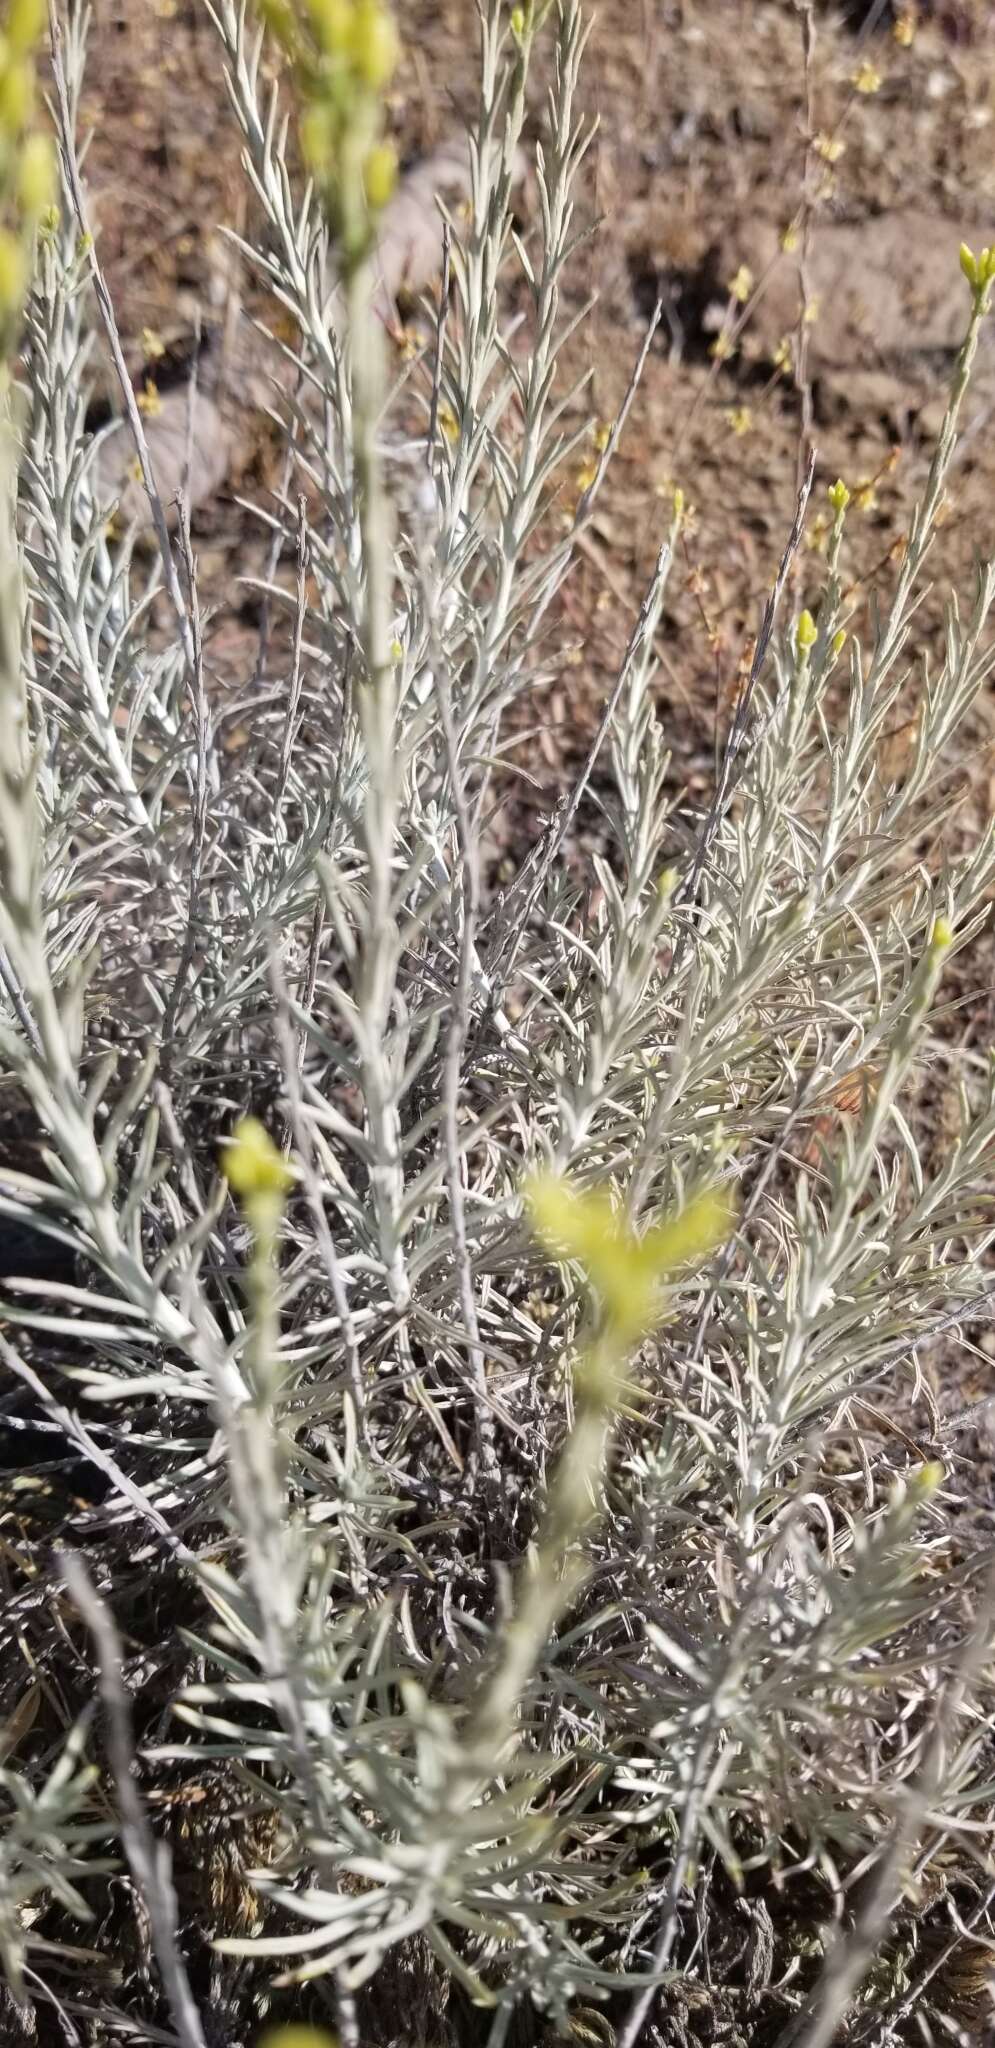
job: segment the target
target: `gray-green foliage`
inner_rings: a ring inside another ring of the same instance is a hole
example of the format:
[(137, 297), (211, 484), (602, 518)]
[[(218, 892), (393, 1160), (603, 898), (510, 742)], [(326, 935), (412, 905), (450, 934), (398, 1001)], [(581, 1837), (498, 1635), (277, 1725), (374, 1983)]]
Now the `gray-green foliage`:
[[(80, 1257), (76, 1284), (7, 1287), (3, 1310), (36, 1391), (111, 1483), (113, 1543), (171, 1571), (172, 1627), (190, 1655), (169, 1739), (150, 1741), (144, 1769), (210, 1760), (278, 1820), (271, 1863), (255, 1872), (263, 1935), (215, 1923), (202, 1934), (290, 1972), (334, 1971), (340, 2003), (416, 1948), (492, 2013), (495, 2044), (523, 2000), (565, 2019), (622, 1987), (623, 2040), (647, 2024), (646, 1976), (705, 1983), (704, 1929), (722, 1946), (735, 1884), (780, 1920), (777, 1982), (734, 1959), (722, 1997), (766, 1999), (764, 2024), (815, 2044), (843, 2015), (894, 1911), (955, 1855), (964, 1912), (989, 1865), (988, 1554), (957, 1505), (960, 1480), (921, 1369), (930, 1345), (987, 1316), (995, 1094), (987, 1060), (962, 1058), (960, 1131), (937, 1165), (917, 1147), (915, 1093), (925, 1054), (953, 1063), (929, 1021), (945, 962), (980, 931), (995, 874), (993, 835), (941, 863), (936, 783), (991, 669), (992, 569), (958, 602), (932, 666), (918, 646), (917, 606), (987, 288), (975, 289), (948, 418), (893, 596), (871, 640), (845, 642), (846, 493), (839, 493), (816, 631), (779, 611), (769, 653), (743, 692), (707, 814), (675, 793), (655, 686), (666, 584), (683, 512), (676, 506), (584, 781), (600, 810), (602, 851), (578, 873), (570, 796), (501, 889), (486, 872), (484, 825), (515, 761), (514, 716), (567, 650), (555, 601), (616, 441), (614, 432), (569, 531), (546, 513), (583, 429), (556, 362), (575, 318), (560, 292), (575, 233), (572, 195), (589, 137), (574, 104), (585, 33), (575, 0), (549, 14), (538, 219), (519, 244), (508, 211), (533, 39), (485, 8), (470, 223), (453, 225), (451, 310), (374, 429), (397, 533), (358, 461), (352, 366), (370, 336), (343, 325), (321, 211), (286, 171), (286, 108), (261, 76), (259, 35), (234, 0), (217, 0), (216, 28), (263, 230), (242, 252), (297, 323), (299, 374), (287, 403), (288, 484), (273, 512), (271, 673), (244, 682), (245, 746), (226, 750), (192, 581), (172, 567), (176, 628), (150, 623), (164, 571), (108, 535), (84, 419), (95, 279), (70, 192), (38, 251), (20, 451), (21, 668), (0, 705), (26, 692), (35, 774), (6, 784), (0, 823), (1, 1048), (11, 1105), (29, 1102), (47, 1137), (46, 1174), (2, 1173), (0, 1212), (40, 1223)], [(620, 1390), (611, 1451), (583, 1468), (594, 1524), (574, 1529), (570, 1603), (516, 1666), (511, 1722), (481, 1747), (524, 1601), (512, 1573), (555, 1569), (533, 1545), (550, 1474), (578, 1418), (577, 1350), (590, 1309), (582, 1260), (552, 1266), (522, 1219), (522, 1176), (536, 1164), (613, 1191), (637, 1230), (705, 1181), (742, 1190), (736, 1231), (705, 1268), (679, 1279)], [(70, 1908), (80, 1875), (76, 1802), (37, 1803), (13, 1777), (0, 1846), (2, 1948), (17, 1990), (22, 1905), (43, 1886)], [(219, 1176), (217, 1144), (246, 1110), (286, 1141), (295, 1173), (278, 1271), (248, 1251), (245, 1224)], [(919, 702), (918, 748), (901, 783), (882, 779), (880, 742), (913, 675)], [(368, 677), (370, 583), (387, 577), (393, 646), (388, 673)], [(858, 1068), (868, 1076), (862, 1108), (813, 1148), (812, 1129)], [(65, 121), (79, 96), (86, 21), (75, 14), (64, 42)], [(505, 307), (501, 276), (519, 264), (531, 307), (527, 346)], [(895, 1432), (867, 1433), (867, 1404), (882, 1390), (901, 1412)], [(791, 1916), (800, 1872), (819, 1892), (803, 1934)], [(844, 1929), (820, 1977), (821, 1922)], [(132, 1986), (138, 2039), (155, 2002)], [(428, 435), (441, 403), (458, 431)]]
[(0, 1953), (8, 1982), (19, 1998), (24, 1996), (28, 1956), (37, 1965), (46, 1941), (33, 1939), (31, 1910), (39, 1899), (53, 1897), (77, 1919), (91, 1921), (94, 1913), (80, 1887), (80, 1880), (95, 1878), (116, 1868), (113, 1861), (97, 1860), (86, 1853), (94, 1842), (107, 1839), (112, 1831), (110, 1820), (95, 1820), (88, 1814), (97, 1767), (80, 1761), (85, 1728), (80, 1723), (71, 1733), (54, 1765), (36, 1786), (12, 1768), (0, 1766), (0, 1798), (4, 1807), (0, 1842)]

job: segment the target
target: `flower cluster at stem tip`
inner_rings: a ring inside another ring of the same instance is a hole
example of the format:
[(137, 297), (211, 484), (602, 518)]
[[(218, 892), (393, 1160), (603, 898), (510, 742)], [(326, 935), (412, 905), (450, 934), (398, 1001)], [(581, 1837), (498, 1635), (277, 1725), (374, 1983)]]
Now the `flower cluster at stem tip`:
[(52, 140), (33, 129), (37, 98), (34, 53), (45, 23), (44, 0), (9, 0), (0, 34), (0, 356), (8, 360), (15, 344), (20, 316), (29, 283), (34, 238), (53, 202), (55, 187), (55, 161)]
[(651, 1330), (659, 1313), (659, 1287), (689, 1264), (700, 1262), (713, 1252), (733, 1228), (735, 1206), (729, 1189), (707, 1188), (692, 1196), (680, 1210), (663, 1217), (639, 1235), (606, 1186), (581, 1190), (569, 1180), (549, 1172), (533, 1173), (524, 1184), (525, 1205), (534, 1234), (553, 1257), (577, 1262), (600, 1301), (608, 1346), (622, 1356)]
[(324, 2029), (305, 2024), (291, 2023), (269, 2030), (258, 2044), (258, 2048), (339, 2048), (339, 2038)]
[(301, 122), (302, 150), (338, 247), (344, 272), (353, 272), (368, 258), (374, 242), (377, 217), (393, 194), (397, 172), (396, 153), (382, 133), (384, 96), (399, 61), (400, 46), (394, 18), (380, 0), (256, 0), (259, 13), (294, 66), (304, 107)]
[(243, 1116), (222, 1148), (222, 1167), (232, 1192), (236, 1195), (249, 1224), (257, 1238), (269, 1239), (278, 1227), (295, 1175), (260, 1120), (252, 1116)]
[(509, 20), (513, 37), (519, 45), (526, 45), (542, 26), (551, 9), (552, 0), (525, 0), (525, 5), (514, 5), (511, 10)]
[(962, 243), (959, 252), (960, 267), (971, 288), (977, 311), (982, 314), (988, 310), (992, 282), (995, 281), (995, 247), (984, 247), (976, 255), (966, 243)]

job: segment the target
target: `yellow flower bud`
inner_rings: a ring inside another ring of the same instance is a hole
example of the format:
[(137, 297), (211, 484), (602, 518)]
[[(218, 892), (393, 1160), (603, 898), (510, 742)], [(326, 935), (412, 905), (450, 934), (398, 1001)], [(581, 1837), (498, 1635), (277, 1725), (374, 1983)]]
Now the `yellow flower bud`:
[(944, 1465), (938, 1460), (931, 1460), (923, 1463), (918, 1470), (909, 1476), (908, 1491), (922, 1499), (929, 1499), (943, 1483), (947, 1475)]
[(264, 1194), (285, 1195), (293, 1184), (294, 1175), (262, 1123), (256, 1117), (246, 1116), (239, 1121), (223, 1149), (223, 1166), (226, 1177), (233, 1191), (244, 1199)]
[(810, 611), (806, 609), (801, 613), (797, 623), (796, 632), (796, 644), (800, 653), (805, 653), (815, 644), (817, 637), (817, 627)]
[(832, 643), (832, 650), (834, 657), (838, 657), (846, 643), (847, 637), (846, 629), (839, 628), (833, 637)]
[(321, 50), (328, 55), (343, 55), (348, 47), (353, 27), (354, 7), (351, 0), (306, 0), (308, 17), (314, 36)]
[(396, 69), (400, 54), (399, 40), (392, 15), (375, 0), (357, 0), (350, 38), (350, 53), (357, 76), (373, 93), (382, 93)]
[(26, 253), (21, 243), (8, 229), (0, 227), (0, 317), (8, 316), (18, 310), (24, 298), (28, 282), (28, 266)]
[(24, 60), (17, 60), (6, 66), (0, 74), (0, 131), (6, 131), (9, 137), (21, 134), (31, 114), (34, 96), (34, 74), (32, 65)]
[(690, 1263), (703, 1261), (731, 1231), (734, 1210), (728, 1191), (709, 1190), (692, 1197), (682, 1209), (649, 1227), (640, 1237), (626, 1216), (617, 1210), (606, 1187), (583, 1191), (558, 1175), (543, 1173), (531, 1176), (524, 1190), (533, 1233), (556, 1260), (576, 1260), (601, 1298), (614, 1339), (626, 1348), (647, 1334), (658, 1317), (660, 1285)]
[(287, 0), (256, 0), (257, 9), (263, 21), (278, 42), (288, 51), (292, 49), (296, 40), (297, 22), (293, 9)]
[(393, 194), (397, 179), (397, 157), (392, 145), (382, 142), (369, 153), (364, 168), (364, 186), (367, 202), (373, 212), (378, 212), (384, 208)]
[(6, 23), (6, 34), (10, 50), (16, 57), (26, 56), (32, 52), (43, 31), (46, 13), (44, 0), (10, 0)]
[(837, 479), (835, 483), (829, 487), (827, 495), (833, 511), (837, 518), (841, 517), (850, 501), (850, 492), (842, 479)]
[(258, 2043), (258, 2048), (339, 2048), (337, 2037), (322, 2029), (299, 2023), (291, 2023), (268, 2030)]
[(327, 174), (332, 160), (334, 136), (330, 109), (325, 104), (317, 103), (308, 107), (302, 117), (300, 125), (301, 146), (308, 167), (319, 179)]
[(944, 916), (938, 916), (934, 922), (930, 942), (931, 950), (935, 953), (945, 951), (953, 944), (954, 936), (953, 928), (949, 920)]
[(31, 220), (40, 219), (53, 202), (56, 186), (56, 173), (53, 147), (47, 135), (32, 132), (25, 140), (18, 167), (18, 195), (25, 212)]
[(962, 242), (959, 252), (959, 259), (961, 270), (972, 288), (976, 288), (978, 283), (978, 266), (976, 258), (967, 244)]
[(510, 25), (515, 39), (520, 40), (525, 31), (526, 21), (524, 9), (520, 6), (516, 6), (512, 10), (510, 18)]
[(845, 152), (846, 144), (841, 136), (821, 133), (814, 138), (813, 147), (820, 157), (829, 164), (836, 164)]

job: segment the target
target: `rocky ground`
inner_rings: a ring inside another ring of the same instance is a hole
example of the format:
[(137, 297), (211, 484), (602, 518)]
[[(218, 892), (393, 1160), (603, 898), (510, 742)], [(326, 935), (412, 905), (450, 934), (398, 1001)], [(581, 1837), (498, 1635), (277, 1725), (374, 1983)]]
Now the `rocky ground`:
[[(576, 260), (575, 293), (600, 293), (576, 353), (591, 373), (591, 427), (616, 411), (648, 310), (661, 289), (667, 311), (569, 609), (588, 626), (585, 663), (550, 703), (552, 725), (568, 713), (575, 734), (620, 654), (675, 480), (697, 508), (662, 652), (674, 744), (686, 754), (712, 733), (716, 700), (740, 661), (791, 522), (803, 418), (810, 410), (819, 484), (842, 473), (858, 495), (850, 552), (854, 598), (886, 591), (889, 564), (924, 474), (965, 309), (956, 245), (995, 228), (995, 10), (978, 0), (899, 9), (879, 1), (807, 11), (785, 0), (605, 0), (594, 21), (582, 95), (601, 123), (588, 163), (584, 204), (602, 228)], [(118, 0), (98, 12), (84, 115), (94, 131), (87, 164), (103, 256), (138, 382), (150, 372), (141, 337), (155, 334), (182, 354), (195, 325), (219, 320), (233, 273), (222, 230), (252, 226), (211, 23), (200, 0)], [(261, 496), (274, 477), (265, 370), (246, 376), (243, 359), (228, 382), (228, 440), (210, 475), (196, 523), (202, 583), (225, 601), (213, 632), (215, 662), (237, 669), (238, 577), (251, 567), (258, 536), (234, 495)], [(391, 111), (396, 132), (427, 190), (472, 105), (477, 41), (472, 0), (412, 0), (402, 12), (406, 57)], [(990, 544), (992, 455), (987, 427), (995, 381), (982, 364), (936, 565), (937, 582), (969, 580), (974, 555)], [(813, 517), (800, 589), (817, 584), (825, 522)], [(535, 79), (532, 133), (541, 125), (542, 71)], [(520, 200), (526, 233), (535, 208), (526, 182)], [(799, 334), (799, 265), (810, 316)], [(974, 772), (990, 766), (986, 727)], [(241, 278), (249, 312), (261, 310)], [(550, 734), (551, 768), (561, 751)]]
[[(600, 126), (583, 175), (582, 212), (600, 227), (577, 255), (572, 291), (599, 300), (571, 349), (570, 371), (587, 372), (591, 445), (564, 484), (565, 502), (590, 458), (598, 425), (616, 413), (656, 295), (666, 310), (624, 438), (562, 606), (562, 645), (573, 650), (546, 692), (533, 792), (501, 821), (507, 841), (524, 845), (593, 728), (634, 619), (676, 483), (693, 506), (660, 640), (660, 706), (678, 772), (697, 792), (707, 789), (721, 726), (791, 522), (804, 442), (815, 447), (816, 483), (804, 545), (793, 571), (796, 605), (816, 597), (826, 536), (825, 484), (841, 474), (854, 492), (845, 555), (856, 631), (886, 596), (912, 508), (924, 480), (968, 303), (956, 250), (995, 236), (995, 10), (987, 0), (863, 0), (833, 7), (774, 0), (603, 0), (593, 21), (581, 98)], [(267, 415), (273, 363), (249, 324), (273, 314), (232, 260), (224, 229), (254, 226), (212, 24), (201, 0), (115, 0), (97, 12), (83, 115), (93, 132), (86, 164), (99, 240), (137, 386), (157, 378), (166, 411), (150, 423), (165, 476), (186, 443), (186, 364), (194, 331), (219, 329), (234, 304), (242, 308), (222, 375), (206, 361), (199, 386), (222, 405), (198, 433), (196, 540), (201, 594), (212, 608), (207, 654), (215, 689), (230, 695), (255, 668), (258, 603), (243, 581), (261, 568), (267, 543), (250, 504), (265, 505), (279, 473), (277, 436)], [(405, 54), (390, 113), (409, 171), (392, 227), (390, 263), (428, 283), (438, 245), (432, 191), (458, 201), (460, 124), (473, 111), (477, 52), (473, 0), (409, 0), (401, 15)], [(980, 356), (962, 444), (933, 554), (934, 591), (920, 616), (924, 632), (935, 631), (951, 584), (969, 597), (976, 558), (995, 546), (995, 343)], [(995, 733), (987, 699), (954, 768), (963, 786), (955, 830), (976, 834), (995, 805)], [(962, 966), (956, 1035), (986, 1042), (994, 1020), (990, 949), (983, 943)], [(886, 738), (891, 774), (914, 739), (914, 695)], [(526, 176), (517, 196), (523, 234), (535, 226), (535, 183)], [(541, 61), (533, 81), (529, 135), (541, 132), (544, 82)], [(131, 465), (124, 435), (106, 463)]]

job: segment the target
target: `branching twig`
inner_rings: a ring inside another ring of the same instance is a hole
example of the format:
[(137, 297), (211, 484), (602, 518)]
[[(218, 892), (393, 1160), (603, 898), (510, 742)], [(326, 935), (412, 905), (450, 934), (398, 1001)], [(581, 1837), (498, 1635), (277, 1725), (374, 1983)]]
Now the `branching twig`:
[(181, 2048), (207, 2048), (201, 2021), (194, 2001), (180, 1945), (178, 1911), (168, 1848), (154, 1837), (143, 1806), (135, 1774), (135, 1756), (130, 1705), (123, 1681), (121, 1645), (108, 1609), (95, 1590), (83, 1560), (72, 1552), (63, 1552), (61, 1562), (67, 1589), (93, 1636), (97, 1654), (100, 1694), (105, 1708), (108, 1746), (120, 1808), (122, 1842), (141, 1904), (148, 1916), (153, 1946)]

